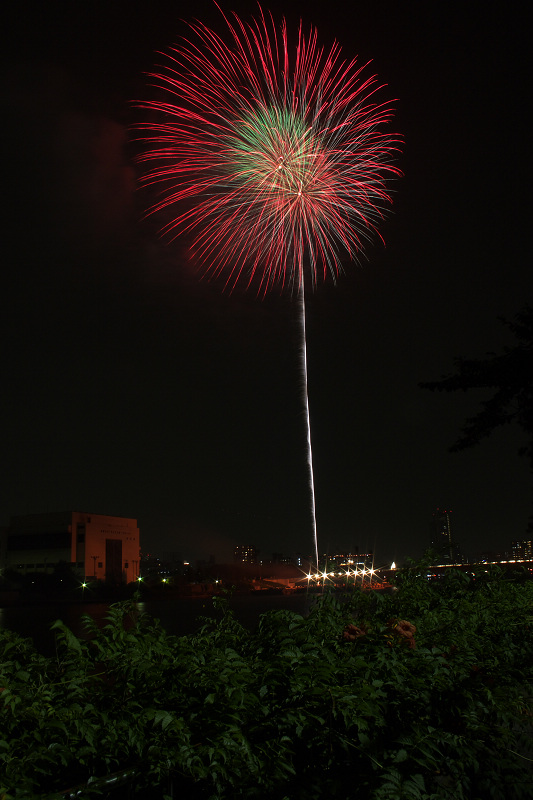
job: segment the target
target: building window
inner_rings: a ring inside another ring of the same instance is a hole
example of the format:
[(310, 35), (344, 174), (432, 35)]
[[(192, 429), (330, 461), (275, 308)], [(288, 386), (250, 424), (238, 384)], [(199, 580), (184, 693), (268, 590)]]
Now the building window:
[(98, 568), (102, 568), (103, 566), (103, 562), (98, 562)]
[(126, 570), (128, 567), (129, 569), (129, 562), (125, 562), (124, 566)]

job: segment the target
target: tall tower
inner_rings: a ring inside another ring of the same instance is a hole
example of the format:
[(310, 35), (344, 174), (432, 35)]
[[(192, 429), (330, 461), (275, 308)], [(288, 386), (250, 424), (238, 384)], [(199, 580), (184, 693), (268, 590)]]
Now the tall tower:
[(437, 553), (439, 558), (442, 559), (442, 563), (454, 563), (454, 549), (451, 532), (451, 510), (437, 508), (433, 513), (432, 517), (431, 534), (431, 548)]

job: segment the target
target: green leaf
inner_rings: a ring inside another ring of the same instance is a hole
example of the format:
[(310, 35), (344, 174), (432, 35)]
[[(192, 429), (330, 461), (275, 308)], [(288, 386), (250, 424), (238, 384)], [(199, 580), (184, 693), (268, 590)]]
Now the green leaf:
[(393, 760), (394, 763), (399, 763), (404, 761), (407, 759), (408, 755), (407, 751), (404, 749), (400, 749), (396, 754)]

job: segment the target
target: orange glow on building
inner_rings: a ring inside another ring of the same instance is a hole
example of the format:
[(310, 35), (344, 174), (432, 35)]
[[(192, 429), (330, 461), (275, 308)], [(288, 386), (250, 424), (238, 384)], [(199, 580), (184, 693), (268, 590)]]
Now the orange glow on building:
[(140, 552), (139, 528), (136, 519), (90, 513), (69, 511), (56, 513), (37, 514), (13, 517), (5, 534), (3, 567), (25, 572), (50, 572), (59, 562), (68, 563), (82, 579), (107, 581), (114, 584), (131, 582), (139, 576)]

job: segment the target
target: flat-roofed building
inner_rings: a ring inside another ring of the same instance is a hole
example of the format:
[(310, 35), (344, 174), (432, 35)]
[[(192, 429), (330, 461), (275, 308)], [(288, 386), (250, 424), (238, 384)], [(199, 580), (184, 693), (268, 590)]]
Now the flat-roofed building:
[(256, 564), (257, 560), (257, 551), (254, 545), (248, 545), (240, 544), (235, 546), (234, 551), (234, 560), (235, 562)]
[(518, 560), (533, 559), (533, 542), (532, 538), (527, 540), (512, 540), (512, 558)]
[(135, 519), (91, 513), (69, 511), (65, 512), (26, 515), (13, 517), (4, 533), (4, 543), (0, 551), (3, 555), (3, 567), (25, 572), (49, 572), (59, 563), (69, 563), (81, 577), (117, 583), (134, 581), (139, 575), (140, 549), (139, 529)]

